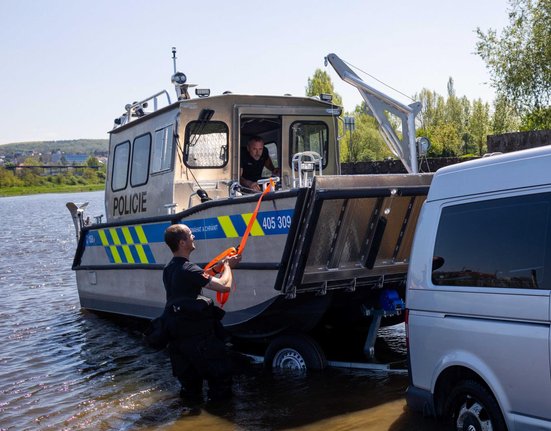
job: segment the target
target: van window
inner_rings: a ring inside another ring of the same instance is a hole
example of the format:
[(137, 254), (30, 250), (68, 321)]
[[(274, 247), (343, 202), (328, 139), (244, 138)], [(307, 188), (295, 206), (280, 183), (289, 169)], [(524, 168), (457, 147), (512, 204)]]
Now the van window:
[(169, 170), (172, 168), (173, 147), (173, 126), (171, 125), (156, 131), (151, 162), (151, 172), (154, 173)]
[(548, 253), (551, 193), (527, 195), (452, 206), (443, 209), (437, 232), (433, 262), (432, 282), (436, 285), (549, 289), (549, 276), (545, 276), (544, 269)]
[(128, 170), (130, 151), (130, 143), (131, 142), (127, 141), (117, 145), (114, 150), (113, 162), (112, 175), (112, 182), (111, 186), (113, 191), (118, 191), (126, 188), (127, 184), (128, 176)]
[(228, 160), (228, 128), (225, 123), (216, 121), (203, 122), (199, 121), (193, 121), (188, 124), (186, 128), (186, 135), (184, 153), (184, 162), (186, 166), (194, 168), (217, 168), (225, 166)]
[(147, 183), (149, 171), (149, 165), (151, 142), (151, 136), (149, 133), (138, 137), (134, 141), (133, 146), (132, 157), (131, 180), (131, 186), (134, 187), (143, 185)]
[(291, 164), (292, 156), (297, 153), (307, 151), (313, 151), (318, 153), (322, 158), (323, 168), (327, 167), (328, 159), (328, 127), (324, 122), (312, 121), (299, 121), (292, 123), (290, 130), (290, 141), (292, 146), (289, 160), (289, 164)]

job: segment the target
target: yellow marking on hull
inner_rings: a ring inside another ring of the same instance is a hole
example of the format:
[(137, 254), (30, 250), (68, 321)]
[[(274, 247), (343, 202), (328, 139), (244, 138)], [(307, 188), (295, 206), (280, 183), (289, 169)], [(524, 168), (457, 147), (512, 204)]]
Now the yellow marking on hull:
[(125, 256), (128, 263), (135, 263), (134, 259), (131, 252), (130, 247), (127, 245), (123, 245), (122, 248), (123, 251)]
[(115, 263), (122, 263), (122, 260), (120, 256), (116, 246), (110, 246), (111, 254), (112, 252), (113, 258)]
[(119, 238), (115, 228), (110, 228), (109, 231), (110, 232), (113, 239), (114, 246), (115, 245), (121, 245), (121, 242)]
[[(252, 226), (250, 233), (253, 236), (265, 236), (264, 232), (258, 221), (259, 220), (255, 220)], [(248, 213), (246, 214), (242, 214), (242, 217), (246, 225), (247, 223), (247, 226), (253, 214), (252, 213)]]
[(105, 234), (105, 232), (102, 228), (101, 230), (98, 230), (98, 232), (101, 242), (103, 246), (108, 246), (109, 244), (109, 243)]
[(134, 242), (132, 238), (131, 232), (127, 226), (121, 228), (123, 235), (127, 244), (133, 244)]
[(141, 225), (137, 225), (139, 226), (135, 226), (135, 229), (139, 240), (141, 244), (147, 244), (148, 242), (147, 238)]
[(138, 244), (135, 246), (140, 260), (140, 263), (149, 263), (147, 257), (141, 244)]
[(226, 237), (229, 238), (235, 238), (239, 236), (229, 216), (220, 216), (219, 215), (218, 220), (223, 230)]

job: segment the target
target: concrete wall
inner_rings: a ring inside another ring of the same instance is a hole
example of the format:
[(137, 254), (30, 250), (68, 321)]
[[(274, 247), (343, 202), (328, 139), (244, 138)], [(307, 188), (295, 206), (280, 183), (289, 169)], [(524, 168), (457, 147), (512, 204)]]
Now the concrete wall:
[[(341, 168), (342, 174), (347, 174), (351, 175), (360, 174), (392, 174), (407, 173), (407, 172), (400, 160), (385, 160), (383, 161), (348, 163), (342, 163)], [(423, 159), (418, 170), (421, 172), (434, 172), (438, 169), (445, 166), (469, 160), (471, 160), (466, 158), (431, 158)]]
[(525, 132), (509, 133), (498, 135), (492, 135), (487, 137), (487, 142), (488, 152), (501, 152), (503, 153), (547, 145), (551, 145), (551, 130), (543, 130), (539, 131), (531, 131)]

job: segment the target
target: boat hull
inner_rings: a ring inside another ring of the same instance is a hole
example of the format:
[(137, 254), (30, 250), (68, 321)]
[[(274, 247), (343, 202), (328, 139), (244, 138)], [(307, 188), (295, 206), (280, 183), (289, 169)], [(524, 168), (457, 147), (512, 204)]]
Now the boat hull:
[[(410, 248), (416, 221), (431, 179), (423, 176), (359, 176), (353, 177), (319, 177), (311, 188), (271, 193), (265, 197), (252, 228), (241, 263), (234, 271), (235, 285), (225, 306), (224, 326), (235, 336), (265, 338), (286, 330), (307, 332), (320, 325), (367, 328), (375, 315), (381, 317), (381, 325), (396, 323), (402, 319), (403, 294)], [(258, 195), (207, 202), (177, 214), (147, 219), (95, 225), (83, 228), (73, 266), (76, 271), (78, 288), (82, 307), (94, 310), (151, 319), (161, 314), (166, 301), (162, 278), (163, 267), (173, 257), (163, 239), (165, 228), (174, 223), (185, 223), (194, 232), (196, 247), (191, 259), (202, 267), (222, 251), (238, 245), (257, 203)], [(215, 293), (206, 289), (206, 294), (215, 300)]]

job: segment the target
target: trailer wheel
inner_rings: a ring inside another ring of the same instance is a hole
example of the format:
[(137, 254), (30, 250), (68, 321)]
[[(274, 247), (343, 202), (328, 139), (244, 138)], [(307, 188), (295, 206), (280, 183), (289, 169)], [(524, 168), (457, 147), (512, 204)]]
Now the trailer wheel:
[(472, 380), (468, 380), (459, 383), (452, 391), (448, 399), (448, 416), (452, 419), (455, 429), (459, 431), (465, 430), (482, 431), (506, 431), (507, 429), (497, 401), (495, 399), (489, 391), (477, 382)]
[(327, 364), (325, 355), (317, 342), (312, 338), (303, 334), (294, 334), (292, 335), (283, 335), (274, 339), (269, 345), (266, 351), (264, 360), (265, 366), (269, 369), (281, 369), (303, 371), (308, 369), (315, 370), (321, 370), (325, 368)]

